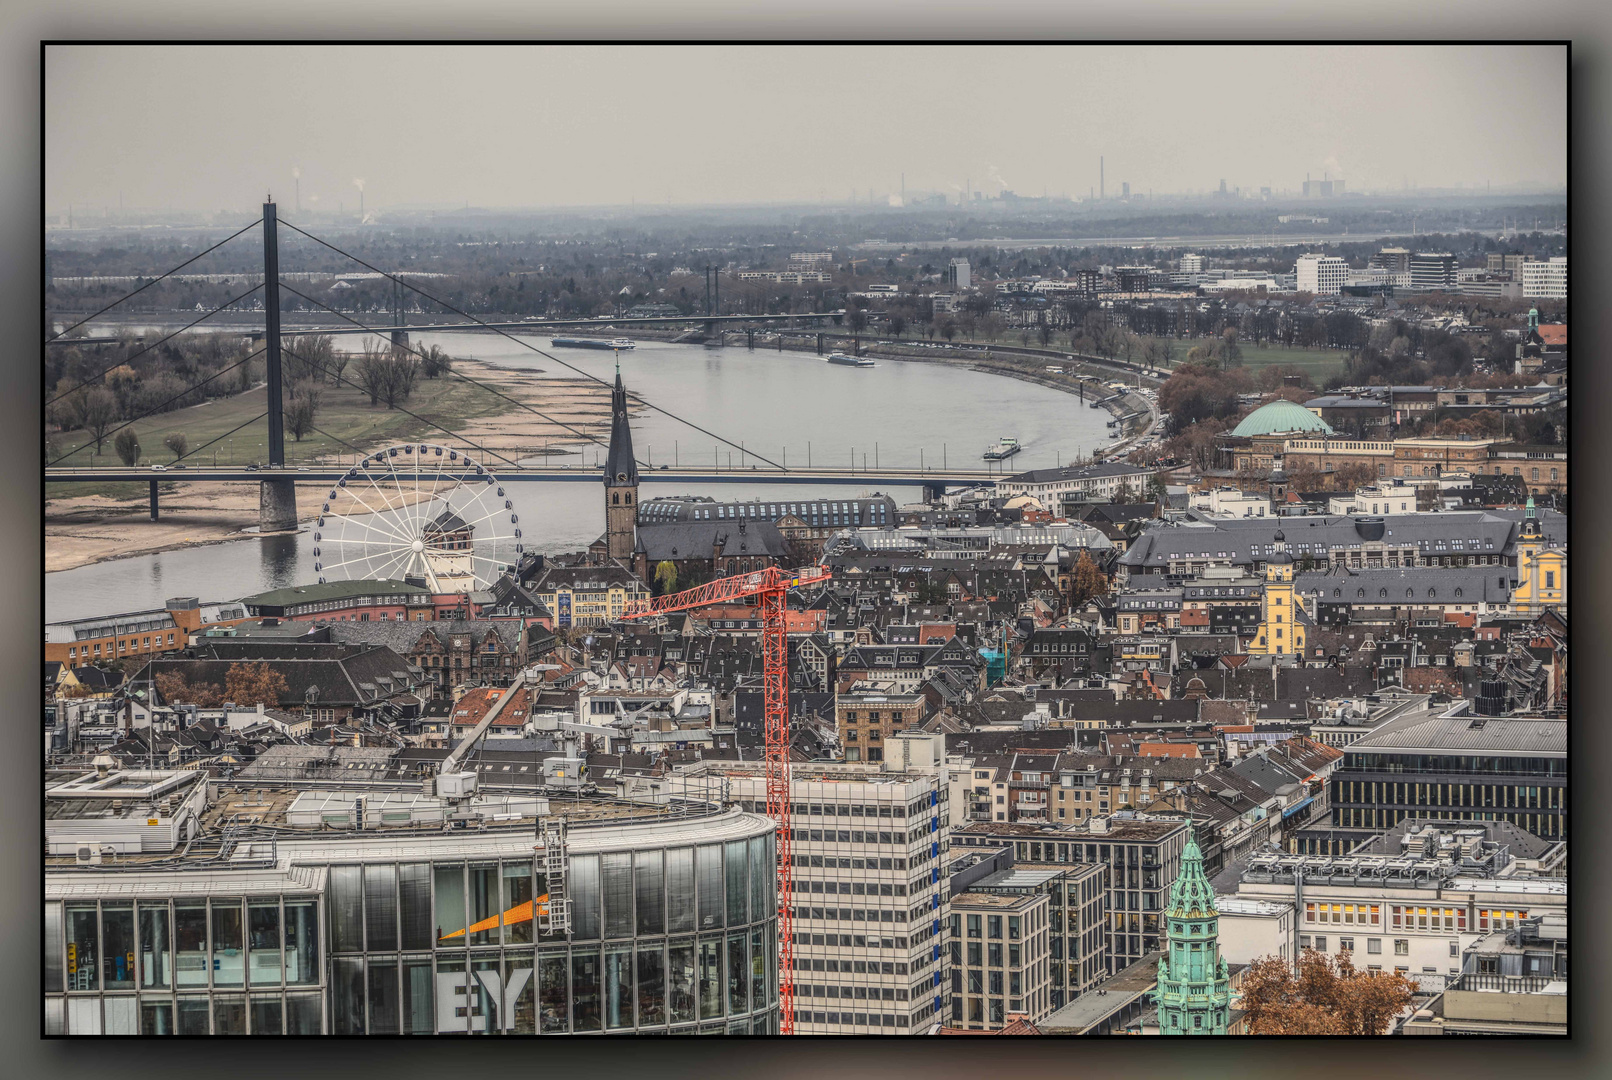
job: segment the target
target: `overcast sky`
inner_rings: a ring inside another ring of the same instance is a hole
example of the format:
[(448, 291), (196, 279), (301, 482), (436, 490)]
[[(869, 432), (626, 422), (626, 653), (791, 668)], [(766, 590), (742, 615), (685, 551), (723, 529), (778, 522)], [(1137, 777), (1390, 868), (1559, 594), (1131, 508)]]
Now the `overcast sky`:
[(1306, 176), (1344, 178), (1351, 190), (1484, 184), (1566, 185), (1566, 48), (1456, 45), (1425, 47), (517, 47), (50, 47), (46, 59), (46, 203), (52, 213), (78, 206), (252, 210), (270, 189), (289, 208), (298, 170), (304, 207), (354, 209), (362, 179), (367, 210), (406, 204), (543, 207), (628, 203), (839, 202), (907, 190), (1085, 194), (1098, 184), (1098, 155), (1106, 158), (1107, 190), (1177, 192), (1229, 186), (1297, 188)]

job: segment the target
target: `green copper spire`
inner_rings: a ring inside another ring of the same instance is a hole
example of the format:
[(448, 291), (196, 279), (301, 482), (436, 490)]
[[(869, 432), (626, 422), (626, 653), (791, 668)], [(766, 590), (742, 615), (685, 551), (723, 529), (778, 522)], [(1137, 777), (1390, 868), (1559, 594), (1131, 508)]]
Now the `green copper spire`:
[(1526, 517), (1531, 519), (1536, 517), (1536, 510), (1533, 496), (1530, 494), (1526, 501)]
[(1201, 852), (1190, 825), (1179, 873), (1171, 887), (1168, 905), (1164, 914), (1167, 943), (1166, 957), (1160, 961), (1157, 985), (1154, 994), (1161, 1033), (1168, 1035), (1223, 1035), (1227, 1033), (1230, 993), (1228, 968), (1218, 949), (1218, 917), (1213, 890), (1203, 869)]

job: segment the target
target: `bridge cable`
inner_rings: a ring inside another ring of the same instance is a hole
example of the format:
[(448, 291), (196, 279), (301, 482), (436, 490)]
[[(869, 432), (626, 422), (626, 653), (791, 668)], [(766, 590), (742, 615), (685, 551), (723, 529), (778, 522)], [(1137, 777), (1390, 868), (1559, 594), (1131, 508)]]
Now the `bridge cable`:
[(316, 426), (310, 424), (310, 430), (344, 446), (351, 450), (356, 454), (363, 456), (364, 451), (340, 438), (322, 430)]
[(261, 282), (252, 288), (204, 314), (185, 326), (131, 354), (120, 358), (103, 368), (100, 373), (85, 380), (47, 400), (45, 404), (50, 405), (89, 384), (100, 380), (115, 367), (127, 363), (167, 342), (178, 335), (191, 329), (203, 321), (223, 311), (264, 286)]
[[(265, 350), (260, 348), (235, 363), (223, 368), (181, 392), (151, 407), (141, 414), (110, 430), (102, 436), (102, 441), (118, 432), (158, 413), (167, 405), (179, 400), (205, 384), (249, 362)], [(54, 465), (77, 453), (95, 441), (91, 438), (73, 449), (46, 463), (46, 467)]]
[[(449, 376), (474, 385), (539, 416), (587, 441), (606, 447), (608, 442), (546, 414), (524, 402), (503, 393), (494, 387), (448, 368), (447, 372)], [(352, 324), (378, 337), (385, 337), (390, 331), (386, 328), (373, 328), (322, 302), (309, 297), (283, 282), (280, 286), (288, 292), (324, 309)], [(424, 359), (425, 354), (410, 346), (394, 343), (391, 347), (405, 351)], [(639, 461), (647, 471), (650, 467), (647, 463)], [(282, 344), (282, 351), (288, 351)]]
[(269, 415), (267, 409), (265, 412), (245, 422), (213, 439), (190, 450), (175, 460), (182, 460), (224, 439), (250, 425), (264, 419)]
[(73, 330), (96, 318), (155, 284), (174, 274), (239, 236), (261, 224), (262, 217), (175, 267), (153, 279), (103, 308), (65, 329), (61, 333), (46, 339), (47, 344), (60, 339)]
[[(348, 258), (422, 296), (450, 312), (469, 320), (476, 325), (501, 335), (529, 350), (605, 386), (610, 383), (533, 345), (525, 340), (479, 319), (437, 298), (397, 276), (384, 271), (283, 219), (280, 224)], [(629, 392), (629, 396), (644, 406), (702, 433), (784, 472), (790, 471), (783, 466), (670, 411)], [(699, 321), (696, 316), (689, 321)]]
[[(466, 437), (428, 419), (412, 412), (400, 405), (392, 405), (391, 408), (463, 442), (485, 454), (489, 454), (517, 468), (519, 464), (507, 457), (485, 446), (477, 444)], [(317, 361), (300, 355), (282, 345), (281, 352), (299, 359), (319, 370), (324, 370)], [(336, 381), (367, 393), (362, 386), (333, 372), (329, 372)]]

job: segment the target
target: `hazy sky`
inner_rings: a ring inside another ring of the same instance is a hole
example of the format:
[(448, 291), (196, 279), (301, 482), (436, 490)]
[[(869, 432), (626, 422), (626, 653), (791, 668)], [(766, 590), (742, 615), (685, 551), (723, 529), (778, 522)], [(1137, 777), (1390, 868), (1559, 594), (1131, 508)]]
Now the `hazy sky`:
[(354, 208), (362, 178), (367, 209), (421, 203), (511, 206), (845, 200), (907, 189), (1085, 193), (1098, 184), (1098, 157), (1105, 156), (1108, 192), (1180, 191), (1228, 186), (1296, 188), (1306, 176), (1344, 178), (1351, 190), (1484, 183), (1566, 185), (1566, 68), (1564, 47), (1423, 47), (839, 47), (51, 47), (46, 56), (46, 203), (53, 212), (75, 205), (251, 211), (269, 189), (289, 209), (298, 169), (304, 206)]

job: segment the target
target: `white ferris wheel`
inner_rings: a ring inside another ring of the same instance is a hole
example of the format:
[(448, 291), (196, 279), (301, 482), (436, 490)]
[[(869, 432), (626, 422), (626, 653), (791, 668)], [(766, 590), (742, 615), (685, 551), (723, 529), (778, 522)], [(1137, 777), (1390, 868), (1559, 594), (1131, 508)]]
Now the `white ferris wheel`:
[(341, 478), (327, 493), (315, 526), (313, 552), (318, 580), (419, 579), (434, 593), (455, 593), (489, 589), (499, 577), (513, 569), (523, 551), (518, 516), (499, 479), (461, 451), (427, 442), (393, 446), (370, 454)]

